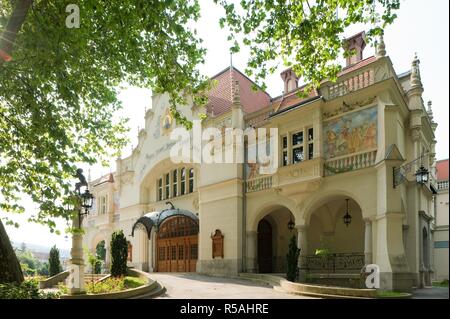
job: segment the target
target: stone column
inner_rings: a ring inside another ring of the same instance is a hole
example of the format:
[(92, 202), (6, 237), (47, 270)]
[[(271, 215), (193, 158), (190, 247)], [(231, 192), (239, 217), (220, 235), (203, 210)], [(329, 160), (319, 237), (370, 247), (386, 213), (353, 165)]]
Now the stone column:
[(110, 247), (111, 235), (105, 235), (105, 269), (109, 272), (111, 261), (111, 249)]
[[(70, 273), (67, 281), (70, 295), (85, 294), (84, 266), (83, 253), (82, 242), (83, 240), (81, 232), (77, 232), (72, 235), (72, 243), (70, 264), (69, 269)], [(74, 229), (80, 231), (79, 226), (79, 219), (78, 215), (74, 217), (72, 225)]]
[(365, 236), (364, 247), (365, 263), (366, 265), (371, 264), (372, 264), (372, 223), (370, 219), (366, 219), (364, 220), (365, 224)]
[(302, 270), (302, 262), (304, 258), (307, 254), (307, 235), (306, 230), (307, 230), (305, 225), (296, 225), (297, 233), (297, 246), (300, 250), (300, 255), (298, 260), (299, 276), (299, 280), (302, 281), (305, 279), (305, 272), (303, 268)]
[(257, 272), (257, 232), (255, 231), (247, 231), (246, 235), (247, 239), (246, 243), (247, 245), (246, 266), (246, 271), (250, 273), (254, 273)]

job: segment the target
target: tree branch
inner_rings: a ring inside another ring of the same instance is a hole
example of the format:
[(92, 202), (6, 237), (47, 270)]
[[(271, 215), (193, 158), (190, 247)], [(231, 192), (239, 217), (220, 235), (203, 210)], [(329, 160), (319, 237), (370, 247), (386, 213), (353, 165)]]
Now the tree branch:
[(12, 59), (11, 55), (15, 39), (24, 22), (27, 15), (28, 11), (32, 4), (34, 0), (18, 0), (16, 5), (3, 33), (0, 37), (0, 65), (6, 61), (10, 61)]

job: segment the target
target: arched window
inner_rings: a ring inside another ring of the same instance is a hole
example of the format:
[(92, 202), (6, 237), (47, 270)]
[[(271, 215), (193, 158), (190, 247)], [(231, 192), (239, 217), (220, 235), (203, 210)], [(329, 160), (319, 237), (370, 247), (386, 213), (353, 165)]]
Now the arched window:
[(177, 217), (172, 217), (162, 223), (158, 232), (158, 239), (172, 238), (179, 237), (190, 236), (198, 234), (198, 224), (190, 218), (185, 216), (175, 216)]

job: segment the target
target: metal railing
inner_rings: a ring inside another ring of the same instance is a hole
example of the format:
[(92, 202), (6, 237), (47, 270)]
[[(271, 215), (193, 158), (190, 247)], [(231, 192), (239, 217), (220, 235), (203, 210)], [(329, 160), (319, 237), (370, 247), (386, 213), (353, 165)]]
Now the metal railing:
[(316, 255), (300, 256), (300, 265), (301, 270), (308, 272), (337, 273), (338, 272), (359, 272), (365, 265), (365, 257), (364, 253), (334, 253), (326, 255)]
[(446, 181), (439, 181), (437, 182), (437, 186), (438, 190), (445, 190), (449, 188), (449, 182), (448, 180)]

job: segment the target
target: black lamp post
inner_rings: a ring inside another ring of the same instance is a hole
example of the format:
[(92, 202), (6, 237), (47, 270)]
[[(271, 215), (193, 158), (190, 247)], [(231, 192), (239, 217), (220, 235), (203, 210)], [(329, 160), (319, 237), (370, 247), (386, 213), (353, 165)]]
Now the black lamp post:
[(343, 217), (344, 224), (348, 227), (351, 222), (352, 218), (352, 217), (349, 213), (349, 206), (348, 208), (349, 199), (346, 199), (346, 212), (344, 216)]
[[(90, 192), (88, 188), (88, 184), (83, 174), (83, 170), (78, 168), (75, 177), (78, 177), (79, 181), (75, 185), (75, 190), (78, 196), (79, 196), (80, 204), (81, 207), (78, 210), (78, 228), (81, 228), (82, 220), (83, 215), (88, 215), (90, 207), (92, 209), (94, 196)], [(81, 192), (81, 187), (85, 187), (85, 188), (84, 192)]]

